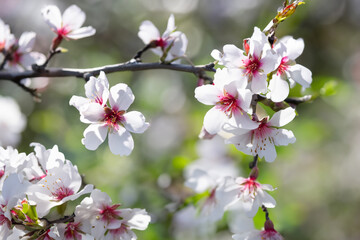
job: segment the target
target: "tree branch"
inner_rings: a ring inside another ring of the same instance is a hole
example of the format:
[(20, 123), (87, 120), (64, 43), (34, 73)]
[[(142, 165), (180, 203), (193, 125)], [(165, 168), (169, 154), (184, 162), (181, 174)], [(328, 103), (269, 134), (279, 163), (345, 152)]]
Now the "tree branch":
[(97, 75), (102, 71), (106, 73), (120, 72), (127, 71), (137, 71), (157, 69), (164, 69), (185, 72), (193, 73), (197, 76), (202, 76), (206, 75), (205, 72), (215, 72), (214, 65), (215, 64), (211, 63), (206, 65), (202, 65), (194, 66), (182, 64), (175, 64), (153, 63), (145, 63), (133, 62), (129, 62), (92, 68), (79, 69), (71, 68), (47, 68), (42, 70), (40, 69), (27, 70), (23, 72), (0, 72), (0, 80), (9, 80), (15, 82), (25, 78), (48, 77), (72, 77), (83, 78), (88, 79), (90, 76)]

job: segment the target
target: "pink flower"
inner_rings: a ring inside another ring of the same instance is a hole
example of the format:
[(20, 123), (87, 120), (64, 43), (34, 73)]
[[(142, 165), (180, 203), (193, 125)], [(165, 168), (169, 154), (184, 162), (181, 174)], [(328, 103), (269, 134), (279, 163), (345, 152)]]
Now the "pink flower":
[(51, 30), (55, 32), (58, 36), (58, 38), (73, 39), (74, 40), (94, 35), (96, 31), (93, 27), (89, 26), (85, 27), (81, 27), (85, 21), (86, 16), (84, 12), (76, 5), (72, 5), (67, 8), (62, 15), (58, 7), (53, 5), (44, 7), (41, 12), (44, 19), (46, 23), (50, 26)]
[(274, 228), (272, 221), (268, 219), (267, 221), (266, 219), (264, 230), (260, 231), (261, 230), (254, 230), (246, 232), (244, 232), (237, 234), (235, 234), (231, 237), (235, 240), (283, 240), (283, 238)]
[[(84, 132), (84, 136), (82, 142), (88, 150), (96, 150), (101, 143), (105, 141), (107, 135), (109, 132), (109, 146), (112, 153), (118, 155), (129, 155), (132, 151), (134, 147), (134, 142), (130, 132), (138, 133), (142, 133), (148, 128), (149, 123), (145, 122), (145, 118), (142, 113), (137, 111), (125, 112), (130, 107), (135, 98), (130, 88), (125, 84), (121, 83), (114, 86), (109, 90), (109, 84), (104, 72), (101, 72), (98, 78), (92, 77), (85, 85), (85, 91), (87, 98), (77, 96), (73, 96), (70, 100), (70, 104), (76, 107), (79, 111), (81, 116), (80, 120), (85, 123), (90, 123), (90, 125)], [(106, 105), (109, 98), (110, 105)]]
[(219, 132), (225, 124), (232, 119), (235, 121), (238, 126), (247, 129), (256, 128), (256, 124), (252, 122), (248, 115), (251, 111), (250, 104), (251, 104), (252, 94), (250, 90), (244, 88), (246, 83), (237, 79), (234, 71), (230, 71), (227, 69), (218, 69), (214, 77), (214, 85), (205, 85), (195, 88), (195, 97), (202, 103), (208, 105), (215, 105), (206, 114), (204, 118), (204, 127), (207, 132), (211, 134), (215, 134)]
[(251, 91), (256, 94), (267, 92), (267, 74), (275, 70), (277, 63), (279, 60), (277, 55), (273, 54), (270, 46), (264, 33), (261, 32), (259, 28), (255, 27), (254, 32), (251, 38), (245, 41), (245, 51), (242, 50), (231, 44), (225, 45), (223, 48), (223, 53), (221, 53), (217, 50), (213, 50), (211, 54), (215, 59), (219, 61), (219, 64), (223, 65), (228, 68), (240, 69), (242, 75), (247, 81), (251, 82)]
[(261, 158), (264, 157), (267, 162), (273, 162), (276, 158), (277, 154), (276, 153), (275, 146), (281, 145), (285, 146), (296, 141), (293, 132), (285, 129), (277, 129), (287, 124), (293, 120), (295, 116), (295, 110), (289, 107), (289, 108), (276, 112), (269, 121), (267, 117), (258, 122), (258, 128), (251, 130), (242, 129), (232, 126), (236, 125), (234, 123), (227, 125), (224, 130), (236, 135), (226, 140), (227, 144), (228, 143), (234, 144), (237, 149), (245, 153), (253, 156), (257, 155)]
[(138, 34), (139, 37), (146, 45), (151, 44), (153, 45), (151, 49), (153, 52), (161, 57), (165, 53), (167, 52), (166, 61), (170, 61), (175, 60), (180, 57), (184, 56), (187, 46), (188, 41), (184, 33), (179, 31), (175, 31), (176, 29), (174, 16), (170, 15), (168, 22), (166, 31), (161, 35), (159, 31), (156, 27), (152, 22), (147, 20), (142, 22)]

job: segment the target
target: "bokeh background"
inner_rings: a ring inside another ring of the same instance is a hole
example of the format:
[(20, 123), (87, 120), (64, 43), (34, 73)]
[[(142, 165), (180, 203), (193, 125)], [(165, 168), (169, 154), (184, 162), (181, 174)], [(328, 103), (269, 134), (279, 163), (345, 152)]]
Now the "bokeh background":
[[(269, 211), (276, 227), (286, 239), (324, 239), (331, 240), (346, 239), (353, 240), (360, 239), (360, 127), (359, 86), (360, 80), (360, 0), (312, 0), (299, 7), (294, 15), (279, 26), (277, 36), (291, 35), (305, 40), (305, 51), (297, 61), (313, 71), (313, 87), (302, 93), (300, 88), (293, 88), (292, 95), (312, 94), (317, 97), (312, 103), (300, 105), (297, 109), (299, 116), (286, 128), (292, 130), (297, 138), (297, 142), (291, 146), (278, 148), (278, 157), (274, 163), (260, 162), (260, 182), (270, 184), (278, 188), (272, 194), (278, 203), (276, 208)], [(111, 85), (121, 82), (129, 84), (137, 98), (130, 109), (142, 111), (152, 126), (143, 134), (135, 136), (135, 151), (128, 157), (120, 157), (112, 155), (106, 143), (101, 145), (97, 151), (86, 150), (80, 141), (86, 125), (79, 122), (79, 112), (68, 104), (72, 95), (84, 96), (84, 83), (82, 79), (71, 78), (37, 79), (32, 83), (42, 90), (42, 101), (37, 103), (26, 93), (10, 82), (0, 81), (0, 95), (14, 97), (19, 104), (28, 121), (18, 149), (23, 152), (31, 153), (30, 142), (39, 142), (49, 148), (56, 144), (69, 160), (76, 164), (87, 182), (108, 193), (114, 201), (122, 203), (124, 207), (146, 208), (151, 215), (153, 222), (145, 232), (136, 232), (140, 239), (175, 239), (176, 226), (172, 223), (171, 205), (188, 197), (191, 191), (183, 186), (183, 170), (186, 165), (199, 158), (197, 150), (198, 138), (204, 115), (209, 108), (197, 102), (193, 94), (198, 79), (192, 74), (162, 70), (115, 73), (108, 76)], [(165, 30), (168, 17), (174, 12), (178, 29), (184, 32), (189, 40), (187, 55), (194, 64), (206, 64), (213, 60), (209, 53), (214, 49), (221, 49), (224, 44), (231, 43), (241, 47), (243, 39), (252, 35), (254, 25), (263, 29), (275, 15), (282, 0), (117, 0), (56, 1), (0, 0), (0, 16), (18, 38), (23, 31), (34, 31), (38, 34), (35, 50), (46, 54), (54, 35), (43, 21), (39, 10), (47, 4), (56, 4), (62, 11), (75, 2), (88, 15), (85, 24), (93, 26), (97, 31), (95, 36), (75, 41), (63, 42), (62, 46), (68, 49), (68, 53), (56, 56), (50, 63), (51, 67), (87, 68), (127, 61), (144, 45), (137, 35), (140, 22), (150, 19), (161, 31)], [(244, 175), (248, 174), (247, 163), (252, 160), (231, 146), (227, 146), (228, 152)], [(232, 239), (225, 222), (219, 222), (215, 235), (196, 236), (196, 239)], [(254, 219), (256, 228), (261, 228), (264, 216), (260, 211)], [(149, 52), (144, 55), (143, 62), (157, 61), (156, 56)]]

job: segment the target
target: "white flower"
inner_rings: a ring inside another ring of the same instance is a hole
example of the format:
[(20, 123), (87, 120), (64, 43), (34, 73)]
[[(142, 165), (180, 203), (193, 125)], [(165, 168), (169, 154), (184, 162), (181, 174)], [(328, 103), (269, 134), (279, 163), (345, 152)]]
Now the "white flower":
[(0, 96), (0, 112), (3, 114), (0, 114), (0, 146), (14, 146), (19, 142), (21, 137), (21, 133), (24, 129), (26, 124), (26, 118), (24, 114), (22, 114), (18, 105), (15, 100), (9, 97), (4, 97)]
[(33, 201), (37, 203), (37, 211), (39, 218), (47, 215), (51, 208), (62, 204), (68, 201), (72, 201), (84, 194), (90, 193), (94, 187), (89, 184), (84, 187), (81, 191), (79, 191), (82, 183), (82, 179), (75, 165), (74, 167), (70, 161), (66, 160), (65, 163), (60, 163), (58, 167), (54, 167), (47, 170), (46, 176), (30, 187), (27, 192), (29, 200)]
[(296, 140), (292, 131), (284, 129), (278, 129), (278, 127), (281, 127), (287, 124), (293, 120), (295, 116), (295, 110), (289, 107), (283, 110), (277, 111), (269, 121), (267, 117), (261, 120), (257, 128), (252, 130), (241, 129), (236, 127), (232, 127), (231, 124), (228, 125), (223, 129), (232, 133), (236, 136), (230, 138), (226, 140), (226, 143), (234, 144), (237, 149), (245, 153), (253, 156), (257, 155), (261, 158), (264, 157), (267, 162), (273, 162), (277, 156), (275, 147), (280, 145), (285, 146), (290, 143), (294, 143)]
[[(84, 136), (82, 142), (88, 150), (96, 150), (101, 143), (104, 142), (107, 135), (109, 132), (109, 146), (112, 153), (118, 155), (129, 155), (132, 151), (134, 147), (134, 142), (130, 132), (138, 133), (142, 133), (148, 128), (149, 123), (145, 122), (145, 118), (142, 113), (137, 111), (125, 112), (130, 107), (135, 98), (131, 90), (126, 84), (120, 83), (114, 86), (109, 90), (109, 84), (104, 72), (101, 72), (98, 78), (92, 77), (85, 85), (85, 93), (87, 98), (76, 96), (71, 97), (69, 104), (75, 106), (79, 111), (81, 115), (80, 120), (85, 123), (90, 123), (90, 125), (84, 132)], [(106, 105), (109, 98), (110, 105)]]
[(312, 75), (311, 71), (302, 65), (296, 64), (295, 59), (300, 56), (303, 51), (304, 47), (304, 43), (303, 39), (298, 39), (296, 40), (292, 37), (288, 36), (283, 38), (275, 45), (274, 49), (279, 56), (281, 57), (281, 61), (278, 66), (276, 72), (273, 76), (269, 83), (269, 88), (270, 92), (266, 96), (275, 102), (281, 102), (288, 96), (289, 92), (289, 85), (286, 80), (290, 81), (290, 86), (294, 86), (295, 82), (299, 83), (304, 88), (308, 88), (312, 81)]
[(264, 226), (264, 230), (260, 231), (255, 229), (250, 231), (243, 232), (236, 234), (235, 234), (231, 237), (235, 240), (283, 240), (283, 238), (274, 228), (272, 221), (268, 219), (265, 223)]
[(270, 191), (274, 190), (272, 186), (267, 184), (261, 184), (255, 180), (257, 179), (253, 177), (246, 178), (238, 177), (234, 180), (231, 178), (227, 178), (225, 185), (223, 189), (223, 193), (232, 194), (234, 200), (227, 206), (230, 206), (240, 201), (242, 205), (244, 210), (249, 217), (254, 217), (257, 212), (259, 207), (263, 205), (268, 208), (274, 208), (276, 204), (276, 200), (263, 190)]
[(151, 49), (153, 52), (161, 57), (167, 51), (167, 55), (165, 61), (171, 61), (177, 58), (184, 56), (187, 48), (188, 41), (184, 33), (179, 31), (175, 31), (176, 29), (174, 16), (170, 15), (168, 22), (166, 31), (161, 35), (159, 31), (156, 27), (152, 22), (147, 20), (142, 22), (139, 29), (138, 35), (141, 40), (147, 45), (152, 44)]
[(17, 72), (26, 70), (30, 70), (33, 64), (41, 64), (45, 61), (46, 57), (42, 53), (36, 52), (32, 52), (35, 42), (36, 33), (32, 32), (24, 32), (20, 37), (17, 43), (13, 44), (9, 53), (11, 53), (10, 58), (5, 64), (4, 69), (6, 69), (13, 72)]
[(252, 98), (252, 94), (250, 90), (242, 88), (246, 82), (240, 81), (236, 78), (237, 76), (234, 72), (227, 69), (218, 69), (214, 77), (213, 85), (205, 85), (195, 88), (195, 98), (202, 103), (208, 105), (215, 105), (206, 114), (204, 118), (204, 127), (207, 132), (211, 134), (215, 134), (219, 132), (224, 124), (232, 119), (234, 120), (239, 127), (247, 129), (257, 128), (256, 126), (247, 114), (252, 112), (250, 106)]
[(55, 224), (52, 228), (53, 231), (48, 234), (54, 239), (57, 240), (67, 239), (66, 240), (78, 239), (85, 240), (94, 240), (94, 237), (86, 233), (91, 231), (89, 230), (91, 229), (85, 229), (81, 221), (78, 221), (76, 215), (73, 222)]
[(224, 65), (229, 68), (241, 69), (241, 74), (247, 81), (251, 82), (251, 91), (256, 94), (263, 93), (267, 93), (267, 74), (275, 70), (277, 63), (279, 60), (277, 55), (273, 54), (270, 46), (265, 35), (259, 28), (255, 27), (254, 32), (251, 38), (247, 42), (248, 46), (244, 51), (231, 44), (225, 45), (223, 48), (223, 53), (221, 53), (217, 50), (213, 50), (211, 54), (215, 59), (219, 61), (219, 64)]
[(113, 204), (109, 196), (105, 193), (97, 189), (95, 189), (90, 196), (86, 198), (76, 207), (75, 214), (85, 227), (91, 229), (91, 235), (95, 237), (95, 239), (136, 239), (136, 235), (130, 230), (132, 229), (145, 230), (150, 222), (150, 217), (145, 210), (137, 209), (118, 209), (120, 204)]
[(44, 7), (41, 12), (44, 19), (46, 23), (50, 26), (51, 30), (57, 34), (59, 39), (65, 38), (66, 39), (78, 39), (94, 35), (96, 31), (93, 27), (89, 26), (85, 27), (81, 27), (85, 21), (86, 16), (84, 12), (76, 5), (72, 5), (67, 8), (62, 15), (58, 7), (53, 5)]
[(14, 44), (15, 40), (15, 39), (14, 35), (10, 33), (10, 29), (8, 25), (6, 25), (0, 18), (0, 52), (4, 50), (7, 51), (8, 51), (9, 47)]

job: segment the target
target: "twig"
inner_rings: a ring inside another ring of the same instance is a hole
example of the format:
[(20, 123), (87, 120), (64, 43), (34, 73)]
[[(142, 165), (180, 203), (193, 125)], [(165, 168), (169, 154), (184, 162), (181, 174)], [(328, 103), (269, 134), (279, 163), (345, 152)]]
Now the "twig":
[(43, 71), (45, 69), (49, 62), (52, 58), (54, 56), (57, 54), (62, 52), (61, 49), (58, 49), (54, 51), (52, 50), (50, 50), (48, 56), (46, 60), (42, 65), (37, 65), (35, 63), (32, 67), (34, 71)]
[(249, 163), (249, 168), (252, 169), (256, 166), (257, 166), (258, 156), (259, 155), (255, 155), (252, 162)]
[(269, 217), (269, 213), (267, 208), (263, 205), (262, 206), (262, 210), (265, 214), (266, 221), (267, 220), (271, 219)]

